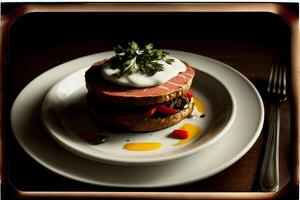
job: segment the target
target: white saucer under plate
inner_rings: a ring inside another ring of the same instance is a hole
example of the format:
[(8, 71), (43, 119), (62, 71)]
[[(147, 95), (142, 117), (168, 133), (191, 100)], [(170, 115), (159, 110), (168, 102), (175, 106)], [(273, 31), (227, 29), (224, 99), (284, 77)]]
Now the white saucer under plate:
[(244, 155), (253, 145), (257, 139), (262, 128), (264, 116), (263, 104), (260, 95), (252, 84), (241, 74), (227, 65), (212, 59), (202, 56), (190, 53), (178, 51), (169, 51), (171, 55), (187, 61), (193, 66), (199, 68), (206, 73), (226, 84), (227, 89), (233, 97), (236, 106), (235, 117), (231, 125), (221, 139), (191, 155), (180, 159), (173, 160), (165, 164), (145, 166), (122, 166), (102, 163), (78, 156), (64, 149), (54, 141), (41, 124), (40, 119), (40, 113), (43, 100), (48, 91), (61, 79), (70, 74), (81, 69), (91, 66), (94, 62), (111, 56), (111, 52), (106, 52), (83, 57), (60, 65), (46, 72), (35, 79), (24, 88), (15, 101), (11, 113), (11, 123), (14, 134), (17, 140), (24, 150), (38, 162), (47, 168), (61, 175), (83, 182), (100, 185), (126, 187), (157, 187), (177, 185), (194, 181), (200, 180), (213, 175), (223, 170), (231, 165)]
[[(236, 107), (234, 102), (234, 98), (226, 88), (226, 82), (219, 81), (210, 75), (201, 71), (197, 70), (192, 87), (193, 94), (197, 101), (201, 101), (205, 108), (202, 111), (206, 116), (200, 119), (201, 112), (197, 117), (187, 118), (173, 126), (157, 131), (137, 133), (125, 131), (108, 131), (106, 127), (102, 127), (93, 121), (86, 102), (87, 91), (85, 83), (85, 72), (88, 68), (84, 68), (71, 74), (53, 86), (47, 94), (43, 103), (42, 110), (42, 121), (46, 128), (53, 137), (60, 144), (67, 149), (81, 156), (95, 160), (109, 163), (127, 165), (134, 165), (159, 164), (186, 156), (188, 156), (214, 143), (224, 135), (234, 120)], [(188, 142), (175, 139), (169, 136), (172, 131), (178, 128), (185, 124), (188, 124), (196, 127), (200, 130), (192, 140)], [(97, 131), (104, 135), (109, 136), (109, 141), (103, 144), (93, 145), (88, 143), (80, 137), (80, 133), (86, 131)], [(142, 142), (153, 142), (161, 144), (161, 148), (150, 151), (129, 151), (124, 149), (124, 145), (132, 143), (140, 143)], [(202, 69), (198, 65), (194, 68)], [(176, 145), (179, 141), (183, 145)]]

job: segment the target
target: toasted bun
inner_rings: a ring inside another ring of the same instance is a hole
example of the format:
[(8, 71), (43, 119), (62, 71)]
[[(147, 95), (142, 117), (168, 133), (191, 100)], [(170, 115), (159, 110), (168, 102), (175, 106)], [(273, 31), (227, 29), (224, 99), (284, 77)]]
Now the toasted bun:
[(85, 76), (86, 80), (86, 84), (88, 92), (92, 94), (102, 101), (113, 103), (121, 105), (134, 105), (139, 106), (160, 104), (166, 102), (183, 95), (190, 89), (195, 73), (194, 69), (187, 63), (183, 61), (182, 62), (186, 65), (187, 69), (185, 72), (179, 74), (171, 79), (165, 83), (153, 87), (145, 88), (137, 88), (125, 86), (118, 85), (109, 81), (104, 80), (101, 74), (101, 69), (107, 60), (104, 60), (94, 64), (87, 72)]
[(111, 126), (117, 128), (122, 129), (139, 132), (152, 131), (154, 131), (166, 128), (176, 124), (181, 121), (189, 115), (190, 115), (193, 109), (194, 105), (193, 101), (192, 101), (188, 104), (188, 107), (174, 114), (163, 117), (154, 118), (138, 119), (117, 120), (112, 116), (102, 115), (93, 111), (95, 110), (91, 108), (91, 110), (96, 119), (98, 123), (103, 124), (106, 126)]

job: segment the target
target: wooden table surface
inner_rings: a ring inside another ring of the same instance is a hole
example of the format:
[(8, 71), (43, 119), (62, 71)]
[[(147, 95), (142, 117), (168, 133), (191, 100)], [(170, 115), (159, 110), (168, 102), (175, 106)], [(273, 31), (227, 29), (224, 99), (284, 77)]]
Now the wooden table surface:
[[(153, 42), (162, 48), (173, 49), (197, 53), (216, 59), (229, 65), (241, 72), (253, 82), (262, 96), (267, 109), (268, 102), (266, 101), (265, 94), (269, 71), (272, 64), (284, 64), (289, 70), (291, 62), (291, 40), (289, 27), (278, 16), (268, 13), (183, 13), (122, 14), (122, 21), (132, 23), (138, 16), (145, 23), (137, 25), (139, 29), (132, 31), (130, 26), (117, 22), (121, 14), (111, 13), (86, 13), (82, 14), (74, 13), (45, 14), (32, 14), (19, 19), (10, 29), (8, 56), (8, 66), (5, 71), (4, 82), (5, 114), (4, 129), (6, 133), (6, 151), (7, 157), (6, 172), (11, 184), (20, 190), (29, 191), (150, 191), (215, 192), (243, 192), (254, 191), (253, 187), (260, 157), (264, 150), (264, 138), (266, 131), (265, 127), (257, 141), (247, 154), (230, 167), (214, 176), (191, 184), (175, 187), (148, 189), (132, 189), (95, 186), (78, 182), (65, 178), (50, 171), (43, 167), (26, 154), (14, 139), (9, 123), (9, 114), (13, 101), (21, 90), (35, 77), (57, 65), (79, 57), (103, 51), (111, 50), (113, 45), (120, 41), (136, 40), (140, 42), (145, 41)], [(292, 161), (292, 132), (293, 126), (291, 104), (289, 100), (281, 106), (280, 151), (280, 187), (285, 186), (290, 181)], [(148, 29), (151, 24), (155, 24), (158, 28)], [(169, 29), (162, 24), (168, 24)], [(165, 23), (157, 23), (161, 21)]]

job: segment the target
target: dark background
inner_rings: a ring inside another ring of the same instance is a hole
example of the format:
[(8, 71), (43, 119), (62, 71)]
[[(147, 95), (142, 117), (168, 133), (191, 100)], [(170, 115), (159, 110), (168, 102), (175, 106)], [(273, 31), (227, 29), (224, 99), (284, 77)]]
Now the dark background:
[[(279, 63), (290, 67), (290, 52), (291, 42), (289, 26), (277, 14), (265, 13), (36, 13), (26, 14), (12, 23), (9, 30), (7, 57), (8, 61), (3, 79), (5, 104), (5, 131), (7, 140), (5, 172), (10, 184), (20, 190), (31, 191), (168, 191), (214, 192), (231, 191), (237, 192), (252, 191), (259, 159), (263, 147), (264, 135), (263, 133), (252, 149), (239, 161), (224, 171), (210, 178), (192, 184), (175, 187), (150, 189), (131, 189), (96, 186), (85, 184), (62, 177), (44, 168), (27, 155), (16, 142), (10, 129), (9, 114), (12, 104), (18, 93), (33, 79), (49, 69), (72, 59), (98, 52), (110, 50), (116, 44), (134, 40), (140, 44), (151, 42), (160, 48), (173, 49), (192, 52), (211, 57), (226, 63), (243, 73), (254, 83), (264, 98), (266, 84), (270, 68), (273, 63)], [(291, 146), (290, 137), (292, 126), (290, 119), (290, 103), (289, 101), (282, 106), (281, 148), (280, 177), (282, 186), (287, 183), (291, 164)], [(2, 4), (3, 12), (9, 15), (15, 4)], [(287, 4), (294, 10), (298, 9), (297, 4)]]
[[(153, 43), (160, 48), (174, 49), (198, 53), (225, 61), (233, 54), (258, 54), (257, 62), (264, 62), (259, 57), (268, 56), (269, 61), (278, 62), (289, 62), (290, 50), (290, 32), (289, 28), (278, 15), (267, 13), (147, 13), (32, 13), (23, 16), (15, 21), (11, 26), (9, 33), (8, 51), (9, 69), (7, 78), (9, 86), (16, 85), (15, 81), (20, 81), (24, 85), (40, 74), (48, 69), (68, 60), (93, 53), (110, 50), (116, 44), (134, 40), (141, 44)], [(15, 73), (23, 73), (22, 79), (13, 80), (14, 84), (9, 83), (10, 75), (14, 77)], [(28, 64), (32, 73), (26, 73)], [(273, 55), (269, 54), (273, 50), (277, 50)], [(241, 59), (241, 57), (235, 57), (229, 59)], [(18, 88), (17, 94), (23, 88)], [(247, 60), (242, 60), (247, 65)]]

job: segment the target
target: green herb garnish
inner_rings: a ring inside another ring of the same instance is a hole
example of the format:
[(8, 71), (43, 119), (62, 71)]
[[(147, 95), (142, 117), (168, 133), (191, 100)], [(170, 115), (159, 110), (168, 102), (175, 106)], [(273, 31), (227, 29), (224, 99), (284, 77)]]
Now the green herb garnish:
[(157, 71), (163, 71), (163, 65), (157, 61), (163, 61), (167, 63), (167, 64), (171, 64), (175, 60), (167, 57), (168, 53), (164, 50), (158, 49), (154, 49), (152, 43), (148, 44), (144, 48), (140, 48), (136, 42), (132, 41), (133, 42), (129, 42), (127, 46), (123, 46), (117, 45), (114, 49), (116, 55), (109, 60), (108, 65), (113, 69), (117, 69), (121, 70), (113, 75), (119, 78), (123, 76), (130, 75), (130, 74), (139, 72), (145, 74), (149, 76), (153, 76)]

